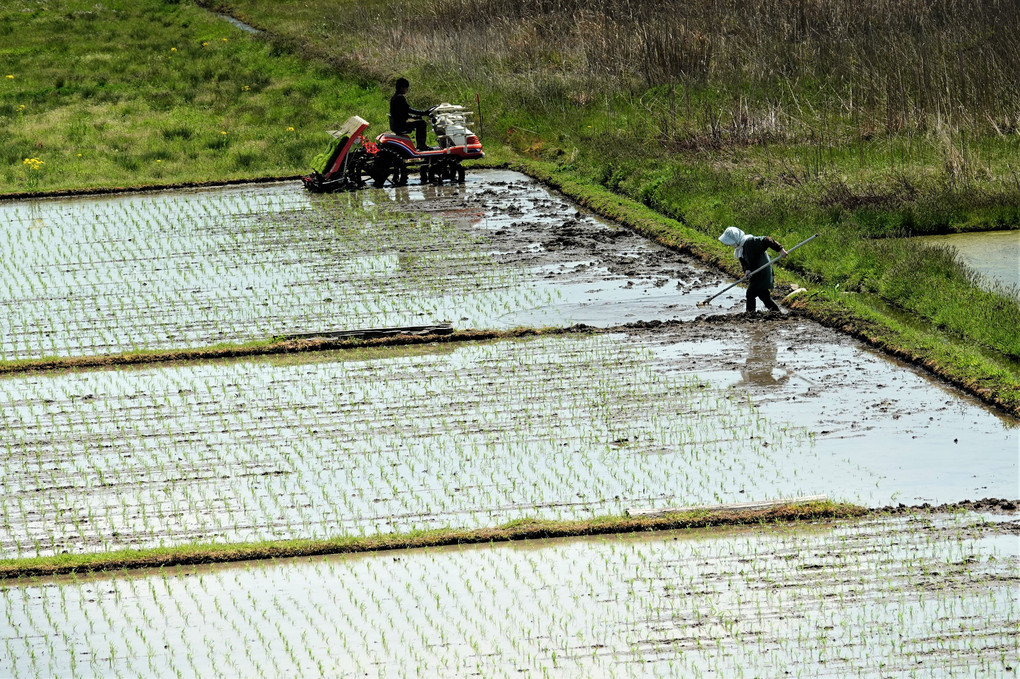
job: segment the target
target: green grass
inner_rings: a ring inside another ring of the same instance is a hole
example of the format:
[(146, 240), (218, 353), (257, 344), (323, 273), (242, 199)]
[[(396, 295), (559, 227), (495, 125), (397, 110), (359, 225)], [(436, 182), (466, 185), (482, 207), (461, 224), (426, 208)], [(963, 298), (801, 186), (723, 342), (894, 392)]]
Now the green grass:
[(381, 111), (386, 101), (376, 87), (338, 78), (326, 64), (310, 64), (285, 54), (269, 42), (258, 40), (188, 2), (32, 2), (15, 0), (0, 7), (0, 26), (15, 27), (0, 43), (0, 119), (4, 120), (5, 135), (0, 136), (0, 193), (91, 187), (129, 186), (294, 174), (305, 169), (311, 156), (322, 148), (326, 125), (355, 111)]

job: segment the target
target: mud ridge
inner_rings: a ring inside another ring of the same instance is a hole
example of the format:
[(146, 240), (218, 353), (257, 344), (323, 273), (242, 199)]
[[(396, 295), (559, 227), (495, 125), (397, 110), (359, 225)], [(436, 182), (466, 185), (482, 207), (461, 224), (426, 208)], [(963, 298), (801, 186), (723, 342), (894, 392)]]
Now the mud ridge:
[(575, 334), (605, 334), (626, 331), (682, 327), (696, 327), (701, 324), (745, 324), (782, 323), (791, 320), (787, 315), (773, 313), (763, 314), (702, 315), (693, 320), (639, 321), (604, 328), (582, 324), (561, 328), (519, 328), (508, 330), (456, 330), (451, 333), (418, 335), (406, 334), (365, 339), (357, 338), (315, 337), (274, 341), (253, 345), (218, 346), (201, 348), (92, 356), (53, 357), (38, 359), (28, 359), (0, 364), (0, 374), (12, 374), (80, 369), (224, 359), (363, 348), (413, 346), (427, 344), (451, 343)]
[(211, 188), (251, 184), (263, 184), (299, 180), (301, 175), (249, 178), (229, 180), (217, 180), (154, 184), (120, 187), (103, 187), (10, 193), (0, 193), (0, 201), (31, 200), (53, 198), (66, 198), (152, 192), (171, 190)]
[(63, 556), (27, 560), (26, 564), (14, 559), (0, 566), (0, 580), (49, 577), (72, 574), (201, 565), (247, 561), (305, 557), (518, 541), (688, 529), (714, 528), (860, 518), (875, 516), (952, 513), (962, 511), (1008, 514), (1020, 513), (1020, 500), (986, 498), (932, 506), (927, 503), (911, 506), (901, 505), (870, 509), (851, 504), (826, 502), (777, 506), (759, 510), (732, 510), (692, 511), (653, 517), (611, 517), (574, 521), (521, 520), (499, 527), (464, 530), (447, 529), (415, 533), (319, 541), (298, 540), (236, 545), (200, 545), (177, 549), (158, 549), (116, 554), (83, 555), (79, 558)]
[(648, 518), (613, 517), (574, 521), (521, 520), (500, 527), (465, 530), (449, 529), (415, 533), (320, 541), (298, 540), (242, 545), (201, 545), (177, 549), (158, 549), (124, 553), (50, 557), (21, 561), (12, 560), (0, 566), (0, 580), (47, 577), (131, 569), (161, 568), (245, 561), (360, 553), (542, 539), (618, 534), (636, 532), (752, 525), (863, 517), (869, 511), (855, 505), (824, 503), (776, 506), (761, 510), (733, 510), (695, 511)]
[(996, 498), (985, 498), (978, 500), (967, 500), (951, 503), (946, 503), (934, 506), (927, 503), (909, 506), (902, 504), (886, 506), (869, 510), (869, 514), (877, 515), (928, 513), (934, 514), (949, 513), (961, 511), (985, 512), (999, 514), (1011, 514), (1020, 512), (1020, 499), (1013, 500)]

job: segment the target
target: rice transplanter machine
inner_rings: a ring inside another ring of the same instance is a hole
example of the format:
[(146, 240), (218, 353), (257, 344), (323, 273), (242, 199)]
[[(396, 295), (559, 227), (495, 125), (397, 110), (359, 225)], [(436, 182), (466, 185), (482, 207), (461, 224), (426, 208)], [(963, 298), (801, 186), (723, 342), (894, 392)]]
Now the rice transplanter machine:
[(416, 171), (419, 175), (421, 183), (463, 182), (465, 178), (464, 160), (484, 157), (481, 141), (466, 125), (471, 112), (459, 105), (443, 103), (428, 109), (427, 116), (440, 148), (429, 150), (418, 150), (409, 136), (384, 131), (372, 142), (363, 135), (370, 124), (361, 117), (353, 116), (337, 129), (327, 131), (332, 138), (326, 150), (315, 157), (312, 162), (313, 173), (302, 178), (305, 188), (313, 192), (327, 192), (360, 189), (370, 182), (376, 187), (390, 186), (406, 186), (410, 172)]

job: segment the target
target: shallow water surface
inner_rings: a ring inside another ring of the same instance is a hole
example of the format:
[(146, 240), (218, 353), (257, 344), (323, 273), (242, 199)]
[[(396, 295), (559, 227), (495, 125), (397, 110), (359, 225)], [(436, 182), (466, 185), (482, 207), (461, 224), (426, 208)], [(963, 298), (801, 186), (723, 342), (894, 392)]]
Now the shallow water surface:
[(450, 526), (492, 526), (521, 517), (574, 518), (644, 509), (817, 495), (875, 506), (1015, 496), (1020, 432), (1016, 424), (833, 332), (792, 318), (765, 322), (700, 323), (591, 336), (576, 335), (347, 354), (343, 352), (59, 374), (24, 375), (0, 379), (0, 411), (8, 453), (0, 463), (2, 557), (201, 542), (316, 537)]
[[(309, 196), (297, 182), (191, 191), (0, 203), (0, 272), (6, 284), (0, 294), (0, 359), (101, 354), (143, 349), (180, 348), (323, 331), (425, 325), (449, 321), (459, 328), (506, 328), (524, 325), (569, 325), (580, 322), (606, 326), (629, 321), (695, 316), (706, 287), (723, 283), (721, 277), (622, 228), (577, 211), (569, 202), (517, 172), (473, 172), (465, 186), (374, 189), (348, 194)], [(715, 304), (718, 310), (738, 299), (728, 293)]]
[(964, 515), (870, 520), (802, 527), (768, 527), (723, 531), (669, 532), (266, 562), (221, 567), (168, 569), (136, 576), (90, 577), (5, 585), (0, 590), (0, 657), (9, 677), (177, 676), (184, 677), (243, 676), (516, 677), (520, 676), (581, 677), (774, 676), (777, 666), (793, 676), (1012, 676), (1020, 650), (1017, 525), (1015, 519)]
[(985, 278), (987, 281), (1000, 284), (1000, 289), (1010, 290), (1015, 297), (1020, 297), (1020, 230), (1007, 231), (979, 232), (919, 237), (916, 239), (927, 244), (949, 246), (957, 252), (962, 262)]

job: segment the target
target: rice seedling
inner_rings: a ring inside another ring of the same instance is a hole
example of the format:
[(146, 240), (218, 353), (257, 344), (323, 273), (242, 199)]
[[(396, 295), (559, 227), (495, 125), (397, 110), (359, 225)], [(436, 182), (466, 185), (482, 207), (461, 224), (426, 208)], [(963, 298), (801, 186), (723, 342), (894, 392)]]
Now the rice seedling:
[(894, 518), (830, 525), (735, 530), (725, 534), (681, 532), (550, 541), (541, 544), (422, 550), (203, 569), (185, 568), (130, 577), (116, 575), (13, 584), (0, 588), (0, 613), (9, 624), (0, 652), (11, 677), (138, 674), (155, 662), (167, 674), (185, 677), (263, 671), (297, 674), (320, 671), (408, 677), (422, 674), (516, 676), (522, 671), (555, 677), (585, 674), (661, 676), (756, 676), (782, 666), (798, 677), (827, 672), (854, 676), (1011, 674), (1020, 652), (1016, 633), (1020, 603), (1014, 583), (1020, 555), (1008, 524), (968, 513), (926, 519)]
[(7, 449), (3, 519), (11, 528), (0, 541), (4, 557), (183, 543), (357, 534), (451, 525), (482, 526), (533, 515), (555, 518), (620, 512), (635, 505), (699, 504), (822, 492), (791, 472), (817, 456), (809, 436), (762, 421), (753, 409), (692, 378), (659, 374), (650, 356), (620, 335), (473, 344), (452, 349), (387, 351), (370, 360), (325, 354), (272, 361), (209, 363), (171, 367), (11, 378), (0, 381), (2, 419)]
[(481, 234), (429, 216), (396, 215), (355, 205), (343, 197), (308, 198), (295, 184), (270, 188), (174, 193), (106, 199), (0, 204), (0, 216), (6, 225), (0, 234), (0, 268), (7, 282), (0, 301), (11, 322), (0, 344), (0, 359), (9, 360), (47, 355), (82, 355), (162, 348), (189, 347), (304, 332), (426, 324), (455, 319), (461, 327), (495, 327), (510, 310), (548, 305), (552, 293), (535, 286), (524, 272), (495, 263)]

